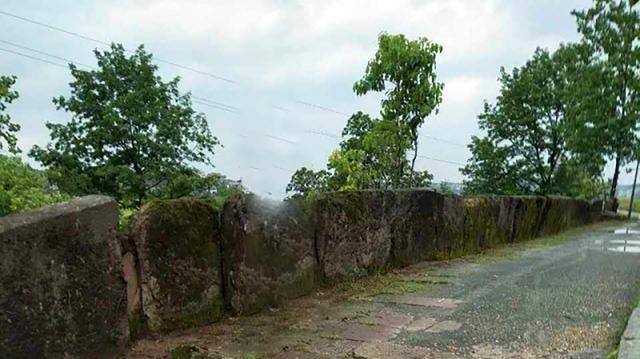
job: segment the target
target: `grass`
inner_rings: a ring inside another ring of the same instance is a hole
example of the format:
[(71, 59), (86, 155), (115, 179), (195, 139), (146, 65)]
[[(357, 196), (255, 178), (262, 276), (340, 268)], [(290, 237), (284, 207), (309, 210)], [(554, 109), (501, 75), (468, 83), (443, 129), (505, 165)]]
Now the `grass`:
[(514, 259), (519, 257), (526, 251), (531, 249), (556, 246), (564, 243), (572, 237), (570, 232), (564, 232), (562, 233), (521, 242), (507, 244), (487, 249), (479, 253), (471, 254), (462, 257), (463, 259), (474, 263), (484, 264), (494, 263), (506, 259)]
[(334, 295), (352, 298), (365, 298), (383, 294), (392, 295), (396, 295), (412, 293), (429, 290), (434, 285), (449, 284), (444, 281), (414, 280), (409, 280), (397, 273), (392, 272), (387, 274), (377, 273), (370, 276), (357, 279), (350, 279), (339, 282), (329, 288), (329, 292)]
[[(630, 203), (630, 198), (619, 198), (619, 209), (623, 210), (628, 211)], [(636, 197), (634, 199), (633, 208), (632, 212), (640, 212), (640, 198)]]
[(563, 244), (575, 236), (598, 228), (615, 226), (624, 223), (624, 221), (610, 221), (606, 222), (602, 222), (570, 229), (557, 234), (514, 243), (506, 244), (487, 249), (480, 252), (463, 256), (462, 259), (473, 263), (484, 264), (494, 263), (506, 259), (514, 259), (519, 257), (528, 250), (555, 246)]

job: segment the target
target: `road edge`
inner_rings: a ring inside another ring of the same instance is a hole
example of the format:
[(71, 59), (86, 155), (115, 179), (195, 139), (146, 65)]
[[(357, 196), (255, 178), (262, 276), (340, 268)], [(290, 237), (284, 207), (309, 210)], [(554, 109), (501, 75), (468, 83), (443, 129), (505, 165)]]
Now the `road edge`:
[(617, 359), (627, 359), (640, 358), (640, 307), (634, 308), (630, 317), (627, 323), (627, 325), (619, 344), (618, 354)]

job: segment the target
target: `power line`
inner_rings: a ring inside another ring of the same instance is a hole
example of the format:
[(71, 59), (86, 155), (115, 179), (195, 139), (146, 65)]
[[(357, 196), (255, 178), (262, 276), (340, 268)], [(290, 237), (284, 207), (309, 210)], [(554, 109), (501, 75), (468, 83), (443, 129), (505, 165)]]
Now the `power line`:
[[(0, 47), (0, 51), (4, 51), (10, 53), (28, 58), (60, 67), (66, 68), (66, 66), (46, 60)], [(421, 155), (417, 155), (420, 158), (457, 165), (466, 165), (462, 163), (434, 158)], [(261, 134), (262, 136), (282, 141), (294, 145), (298, 145), (298, 143), (294, 141), (282, 138), (277, 136), (266, 134)], [(224, 110), (230, 112), (235, 112), (235, 111), (202, 102), (194, 102), (203, 105), (213, 107), (217, 109)], [(307, 130), (306, 132), (311, 134), (322, 135), (327, 136), (328, 134), (321, 131), (315, 130)], [(247, 138), (247, 135), (237, 135), (242, 137)]]
[[(49, 57), (67, 62), (72, 64), (89, 68), (95, 70), (96, 68), (90, 65), (83, 64), (67, 58), (36, 49), (0, 39), (0, 43), (7, 44), (22, 49), (43, 55)], [(220, 102), (197, 96), (192, 95), (193, 102), (198, 104), (233, 113), (237, 113), (237, 108), (233, 106), (227, 105)], [(37, 57), (6, 49), (1, 49), (4, 51), (9, 52), (14, 54), (61, 67), (66, 68), (66, 66)]]
[(315, 108), (323, 111), (337, 114), (345, 116), (349, 116), (346, 113), (332, 109), (330, 108), (315, 104), (299, 100), (294, 101), (298, 103), (306, 106)]
[[(237, 108), (226, 104), (200, 97), (192, 96), (194, 103), (233, 113), (237, 113)], [(82, 64), (69, 59), (24, 46), (12, 43), (1, 39), (0, 42), (16, 47), (68, 62), (74, 64), (92, 68), (92, 66)], [(61, 64), (12, 50), (0, 47), (0, 51), (2, 51), (27, 58), (59, 67), (64, 68), (68, 68)], [(304, 132), (312, 134), (320, 135), (332, 138), (340, 139), (340, 136), (320, 130), (309, 129)], [(435, 158), (421, 155), (417, 156), (421, 158), (455, 165), (465, 165), (463, 163)], [(338, 114), (345, 115), (344, 113), (310, 103), (300, 101), (296, 101), (302, 104)], [(299, 145), (297, 142), (280, 137), (268, 134), (260, 134), (261, 136), (278, 140), (294, 145)], [(461, 145), (450, 141), (431, 136), (425, 136), (436, 140), (445, 141), (452, 144)], [(261, 170), (255, 167), (250, 167), (255, 170)], [(274, 167), (283, 170), (287, 170), (280, 167)], [(247, 135), (238, 135), (247, 138)], [(5, 13), (0, 10), (0, 14)]]
[(240, 110), (238, 108), (233, 106), (227, 105), (223, 103), (205, 98), (193, 95), (192, 94), (191, 98), (197, 100), (209, 103), (213, 105), (214, 105), (226, 108), (230, 110), (236, 111)]
[(20, 56), (45, 63), (67, 69), (67, 66), (57, 63), (40, 58), (29, 55), (15, 51), (4, 48), (0, 48), (0, 51), (2, 51)]
[[(0, 9), (0, 14), (10, 17), (33, 24), (52, 30), (93, 42), (106, 46), (110, 46), (109, 42), (75, 32), (28, 18), (4, 11)], [(205, 71), (197, 69), (168, 60), (160, 58), (155, 58), (156, 61), (171, 65), (192, 72), (208, 76), (217, 80), (224, 81), (235, 85), (236, 81)], [(128, 52), (134, 52), (130, 50), (125, 50)]]
[(447, 160), (444, 160), (427, 156), (421, 155), (416, 156), (423, 159), (425, 159), (440, 162), (454, 165), (458, 165), (465, 166), (466, 164), (459, 162)]
[(213, 104), (209, 103), (199, 100), (194, 97), (192, 97), (192, 101), (194, 104), (198, 104), (204, 106), (210, 107), (216, 109), (232, 113), (237, 114), (237, 111), (227, 108)]
[[(102, 40), (73, 31), (39, 21), (2, 10), (0, 10), (0, 14), (45, 28), (51, 30), (59, 32), (85, 40), (100, 44), (106, 46), (110, 46), (109, 42)], [(153, 58), (158, 62), (168, 64), (194, 73), (210, 77), (211, 78), (233, 84), (237, 84), (237, 81), (225, 77), (201, 70), (166, 59), (155, 57)], [(323, 106), (308, 102), (302, 101), (297, 101), (298, 103), (321, 110), (334, 113), (345, 116), (349, 116), (346, 113)], [(276, 105), (272, 105), (277, 109), (284, 111), (289, 111), (289, 110)], [(134, 53), (134, 51), (126, 49), (127, 53)]]
[[(85, 40), (100, 44), (106, 46), (110, 46), (109, 42), (56, 26), (22, 16), (2, 10), (0, 10), (0, 15), (3, 15), (42, 27), (47, 29), (59, 32)], [(211, 78), (233, 84), (238, 84), (235, 80), (208, 72), (175, 62), (175, 61), (154, 57), (157, 62), (168, 64), (194, 73), (207, 76)], [(327, 107), (304, 101), (297, 101), (298, 103), (321, 110), (334, 113), (345, 116), (348, 114)], [(272, 105), (277, 109), (284, 111), (289, 111), (289, 110), (276, 105)], [(124, 49), (129, 53), (135, 53), (132, 50)]]
[(468, 148), (467, 147), (467, 146), (456, 142), (445, 139), (440, 138), (433, 136), (428, 135), (424, 135), (423, 137), (431, 139), (437, 141), (460, 147)]
[(62, 57), (55, 55), (39, 50), (21, 45), (15, 43), (0, 39), (0, 43), (2, 43), (21, 49), (29, 51), (60, 60), (73, 64), (89, 68), (94, 68), (93, 66), (80, 63), (67, 58)]

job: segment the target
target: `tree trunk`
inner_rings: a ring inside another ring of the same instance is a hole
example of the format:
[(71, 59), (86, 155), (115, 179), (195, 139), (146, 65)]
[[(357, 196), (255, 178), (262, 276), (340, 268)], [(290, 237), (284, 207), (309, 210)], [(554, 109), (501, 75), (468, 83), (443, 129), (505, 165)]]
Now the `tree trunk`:
[(415, 186), (414, 179), (414, 175), (415, 163), (418, 153), (418, 140), (417, 136), (414, 135), (414, 140), (413, 138), (414, 146), (414, 152), (411, 164), (411, 172), (410, 176), (411, 186)]
[(612, 198), (616, 197), (617, 187), (619, 177), (621, 161), (620, 156), (618, 155), (615, 160), (615, 168), (611, 186), (610, 193), (610, 198)]

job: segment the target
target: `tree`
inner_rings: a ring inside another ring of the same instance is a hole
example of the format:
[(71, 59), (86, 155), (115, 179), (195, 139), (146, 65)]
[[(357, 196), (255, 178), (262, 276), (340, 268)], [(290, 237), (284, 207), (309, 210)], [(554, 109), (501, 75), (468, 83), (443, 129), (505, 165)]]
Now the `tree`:
[(468, 163), (460, 172), (468, 178), (463, 182), (464, 192), (467, 194), (485, 194), (508, 195), (518, 194), (523, 192), (519, 185), (518, 169), (516, 165), (510, 161), (511, 155), (509, 146), (500, 146), (493, 140), (487, 137), (481, 138), (474, 136), (472, 142), (469, 146), (472, 156)]
[(212, 173), (205, 175), (199, 170), (191, 168), (183, 168), (181, 172), (176, 174), (166, 185), (151, 193), (149, 197), (167, 199), (185, 197), (199, 197), (210, 201), (216, 209), (221, 209), (225, 200), (235, 193), (245, 191), (240, 181), (232, 181), (222, 174), (216, 173)]
[(474, 137), (470, 146), (472, 157), (461, 172), (469, 178), (465, 183), (465, 192), (470, 193), (516, 194), (565, 194), (571, 190), (569, 170), (580, 166), (573, 165), (577, 160), (568, 145), (569, 125), (573, 111), (568, 107), (575, 103), (568, 99), (575, 95), (573, 90), (577, 80), (579, 63), (583, 61), (584, 47), (577, 45), (563, 45), (553, 54), (538, 48), (531, 59), (523, 66), (508, 73), (502, 68), (499, 80), (502, 86), (495, 105), (485, 104), (484, 112), (479, 116), (479, 127), (487, 132), (487, 136), (481, 139)]
[[(442, 99), (443, 84), (438, 82), (435, 73), (436, 55), (442, 51), (442, 47), (423, 38), (413, 41), (408, 40), (402, 35), (391, 35), (383, 33), (378, 38), (379, 48), (374, 58), (368, 63), (364, 76), (352, 86), (357, 95), (364, 95), (372, 91), (385, 92), (385, 97), (382, 101), (380, 118), (374, 118), (362, 112), (353, 113), (343, 130), (340, 148), (332, 153), (327, 163), (328, 171), (316, 172), (303, 168), (295, 172), (286, 191), (301, 195), (314, 190), (390, 189), (427, 186), (433, 177), (426, 171), (415, 171), (415, 162), (418, 151), (418, 132), (426, 117), (436, 110)], [(407, 156), (413, 150), (413, 156), (410, 162)]]
[[(419, 129), (426, 119), (438, 106), (442, 100), (443, 83), (438, 82), (435, 70), (436, 64), (436, 57), (442, 50), (442, 46), (431, 42), (426, 38), (410, 41), (403, 35), (391, 35), (384, 33), (379, 36), (378, 42), (379, 48), (374, 58), (368, 64), (363, 78), (354, 84), (354, 90), (357, 95), (364, 95), (371, 91), (385, 92), (385, 97), (381, 102), (381, 116), (383, 120), (392, 121), (396, 123), (393, 133), (388, 134), (398, 138), (397, 143), (402, 143), (400, 139), (409, 136), (413, 152), (409, 174), (413, 173), (418, 152), (418, 142)], [(409, 172), (402, 162), (407, 153), (403, 146), (398, 146), (393, 153), (398, 162), (397, 173), (394, 177), (395, 181), (394, 186), (399, 186), (399, 179), (404, 177), (405, 172)]]
[(58, 191), (49, 184), (44, 174), (40, 171), (36, 170), (25, 164), (17, 157), (12, 157), (0, 155), (0, 216), (28, 209), (38, 208), (46, 205), (66, 199), (66, 197), (61, 195)]
[(329, 188), (329, 183), (330, 173), (324, 170), (314, 171), (303, 166), (294, 173), (286, 189), (286, 193), (292, 193), (291, 198), (304, 197), (316, 192), (326, 192)]
[(632, 7), (633, 3), (627, 6), (627, 1), (619, 0), (594, 0), (594, 7), (585, 11), (574, 11), (579, 31), (583, 36), (584, 42), (590, 45), (598, 55), (598, 59), (605, 68), (607, 75), (607, 80), (601, 91), (601, 96), (608, 102), (613, 102), (613, 110), (610, 117), (591, 123), (591, 127), (586, 129), (596, 133), (600, 137), (600, 141), (594, 143), (604, 155), (615, 161), (615, 166), (610, 191), (611, 197), (615, 197), (621, 167), (632, 158), (638, 143), (637, 133), (640, 110), (640, 44), (637, 37), (640, 32), (640, 17), (638, 11)]
[(71, 85), (71, 95), (67, 98), (61, 96), (52, 100), (58, 109), (72, 114), (70, 121), (65, 124), (46, 123), (50, 130), (52, 143), (43, 148), (35, 146), (30, 154), (47, 168), (51, 179), (63, 190), (72, 194), (101, 193), (111, 195), (126, 205), (138, 206), (153, 193), (171, 186), (171, 182), (195, 171), (190, 165), (197, 163), (211, 164), (210, 158), (219, 142), (211, 133), (204, 115), (193, 111), (189, 94), (181, 95), (178, 89), (179, 77), (165, 83), (157, 74), (158, 67), (152, 63), (152, 55), (141, 46), (129, 57), (122, 45), (113, 44), (108, 51), (95, 51), (99, 69), (86, 71), (69, 64), (74, 79)]
[(0, 76), (0, 149), (3, 149), (3, 141), (10, 152), (15, 153), (19, 152), (17, 145), (17, 139), (14, 134), (21, 129), (18, 124), (11, 122), (11, 117), (3, 112), (7, 109), (7, 104), (11, 103), (19, 97), (18, 92), (11, 90), (11, 87), (15, 84), (16, 78), (15, 76)]

